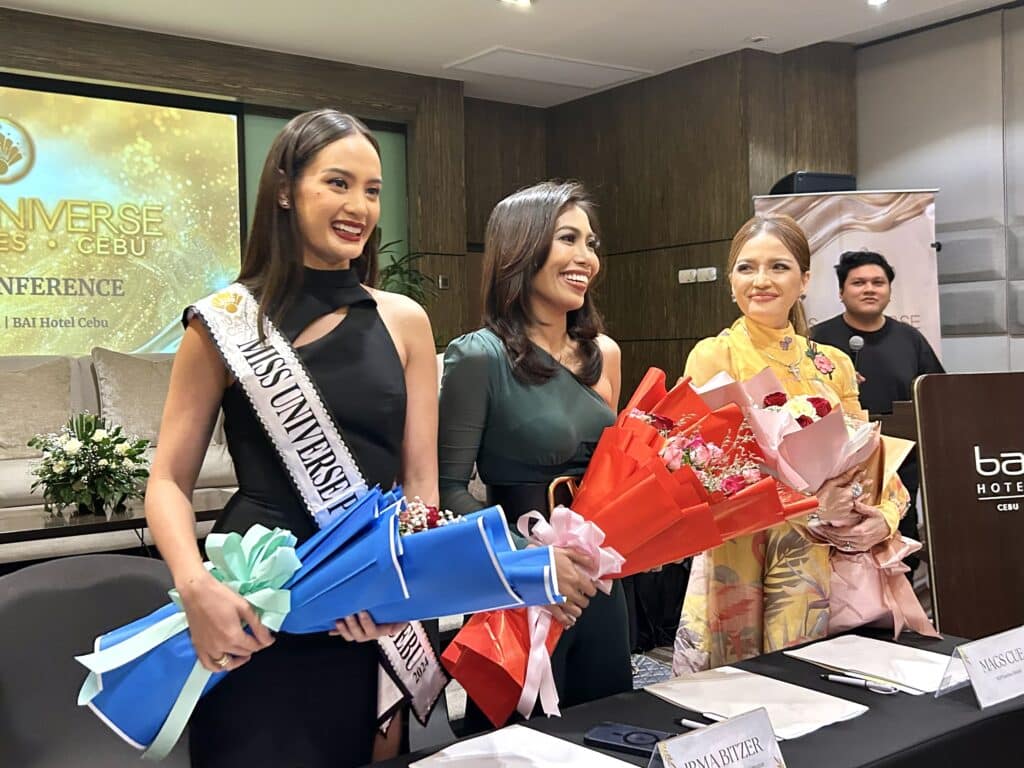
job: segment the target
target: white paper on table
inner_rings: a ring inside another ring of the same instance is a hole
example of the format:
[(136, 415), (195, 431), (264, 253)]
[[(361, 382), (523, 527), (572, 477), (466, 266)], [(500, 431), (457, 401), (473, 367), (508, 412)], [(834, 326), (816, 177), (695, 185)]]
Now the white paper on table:
[(462, 768), (474, 768), (485, 765), (503, 768), (561, 768), (565, 766), (587, 766), (591, 768), (624, 768), (630, 764), (547, 734), (520, 725), (513, 725), (484, 735), (453, 744), (429, 757), (412, 763), (410, 768), (421, 766), (446, 766)]
[[(932, 693), (939, 688), (951, 656), (880, 640), (852, 635), (844, 635), (808, 645), (802, 648), (784, 651), (785, 654), (823, 667), (879, 681), (889, 682), (910, 693)], [(959, 668), (954, 665), (954, 682), (967, 679), (967, 672), (958, 658)]]
[(725, 666), (648, 686), (644, 690), (675, 705), (701, 713), (710, 719), (718, 720), (732, 717), (763, 707), (767, 710), (777, 739), (794, 739), (834, 723), (852, 719), (868, 711), (867, 707), (847, 700), (729, 666)]

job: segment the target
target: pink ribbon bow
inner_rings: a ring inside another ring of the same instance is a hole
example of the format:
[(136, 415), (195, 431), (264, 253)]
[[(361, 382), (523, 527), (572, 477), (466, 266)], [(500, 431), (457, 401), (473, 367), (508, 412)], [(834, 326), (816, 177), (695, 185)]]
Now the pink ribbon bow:
[[(595, 566), (584, 574), (593, 580), (596, 587), (606, 594), (610, 593), (613, 584), (603, 576), (621, 571), (626, 559), (610, 547), (601, 547), (606, 535), (599, 527), (568, 508), (560, 505), (552, 510), (548, 521), (539, 512), (533, 511), (520, 516), (517, 525), (519, 532), (535, 546), (552, 546), (576, 549), (589, 557)], [(552, 613), (545, 607), (527, 607), (527, 622), (530, 633), (530, 648), (524, 685), (516, 710), (524, 717), (529, 718), (539, 697), (544, 714), (559, 716), (558, 697), (546, 642), (551, 625)]]

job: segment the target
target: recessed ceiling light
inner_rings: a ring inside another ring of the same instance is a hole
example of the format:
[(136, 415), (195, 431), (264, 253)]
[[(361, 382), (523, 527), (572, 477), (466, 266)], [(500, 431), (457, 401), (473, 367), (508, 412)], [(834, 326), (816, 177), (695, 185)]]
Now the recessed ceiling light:
[(867, 0), (868, 5), (874, 7), (881, 7), (885, 5), (889, 0)]
[(515, 6), (525, 8), (529, 8), (532, 4), (532, 0), (499, 0), (501, 3)]

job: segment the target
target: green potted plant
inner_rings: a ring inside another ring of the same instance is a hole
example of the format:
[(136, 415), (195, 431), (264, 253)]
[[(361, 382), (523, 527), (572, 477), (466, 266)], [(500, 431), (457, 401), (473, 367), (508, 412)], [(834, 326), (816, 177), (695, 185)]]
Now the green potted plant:
[(378, 274), (378, 287), (384, 290), (406, 295), (422, 305), (426, 304), (428, 296), (436, 295), (432, 277), (420, 270), (418, 262), (425, 255), (421, 253), (409, 253), (397, 254), (395, 247), (403, 241), (395, 240), (380, 246), (378, 250), (379, 257), (386, 254), (390, 257), (388, 263), (380, 268)]
[(108, 426), (101, 417), (87, 413), (75, 414), (57, 433), (35, 435), (27, 444), (41, 451), (43, 456), (32, 472), (37, 478), (31, 486), (33, 491), (42, 486), (45, 509), (49, 512), (60, 512), (70, 507), (73, 514), (104, 514), (108, 509), (115, 512), (124, 511), (127, 500), (142, 497), (144, 483), (149, 473), (146, 452), (151, 442), (125, 433), (119, 425)]

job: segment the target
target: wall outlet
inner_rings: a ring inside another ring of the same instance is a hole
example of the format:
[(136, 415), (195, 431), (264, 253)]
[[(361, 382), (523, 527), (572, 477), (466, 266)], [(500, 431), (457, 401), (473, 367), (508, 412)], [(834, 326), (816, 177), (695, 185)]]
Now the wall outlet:
[(450, 287), (450, 281), (448, 275), (437, 275), (436, 282), (438, 290), (448, 290)]
[(680, 269), (678, 272), (678, 284), (686, 284), (695, 283), (697, 280), (697, 269)]
[(711, 282), (717, 280), (717, 269), (714, 267), (706, 267), (704, 268), (700, 268), (696, 270), (696, 278), (697, 282)]

